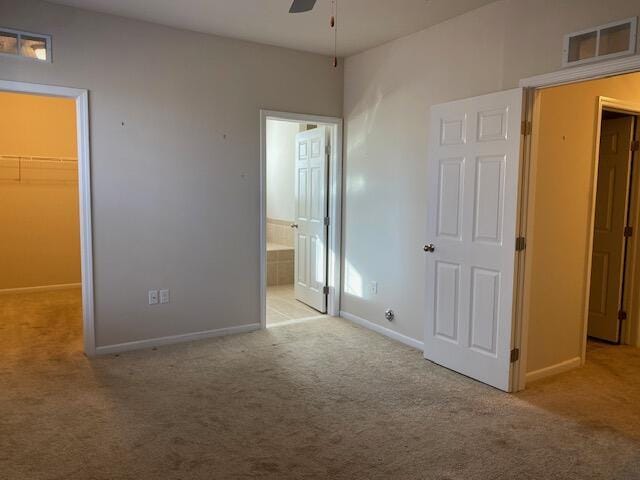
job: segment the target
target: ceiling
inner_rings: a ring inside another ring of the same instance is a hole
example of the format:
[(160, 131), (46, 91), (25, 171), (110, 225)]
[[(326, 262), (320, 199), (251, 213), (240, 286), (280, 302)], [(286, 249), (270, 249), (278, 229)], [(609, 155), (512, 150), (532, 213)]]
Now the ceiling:
[[(331, 0), (318, 0), (313, 12), (294, 14), (287, 13), (292, 0), (62, 0), (49, 0), (56, 3), (142, 20), (184, 29), (329, 55), (333, 55), (333, 41), (331, 31), (328, 24), (331, 10)], [(490, 0), (338, 0), (338, 56), (348, 56), (436, 24), (494, 1)]]

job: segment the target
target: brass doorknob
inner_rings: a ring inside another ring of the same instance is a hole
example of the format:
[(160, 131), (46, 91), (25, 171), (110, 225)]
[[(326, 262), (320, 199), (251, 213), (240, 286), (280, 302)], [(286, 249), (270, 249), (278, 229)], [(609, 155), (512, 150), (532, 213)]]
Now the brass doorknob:
[(423, 249), (426, 252), (431, 253), (435, 251), (435, 246), (432, 244), (428, 244), (424, 246)]
[(298, 224), (294, 223), (289, 226), (292, 228), (297, 228), (299, 227)]

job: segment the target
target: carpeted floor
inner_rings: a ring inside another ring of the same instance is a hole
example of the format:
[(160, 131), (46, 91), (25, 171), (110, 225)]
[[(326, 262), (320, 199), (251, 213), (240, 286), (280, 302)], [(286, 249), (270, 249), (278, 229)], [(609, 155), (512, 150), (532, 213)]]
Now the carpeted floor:
[(507, 395), (423, 360), (421, 353), (339, 319), (325, 318), (253, 333), (89, 360), (81, 353), (79, 291), (0, 296), (0, 479), (118, 480), (201, 479), (531, 479), (640, 479), (640, 353), (625, 347), (592, 348), (586, 368), (533, 384), (523, 394)]

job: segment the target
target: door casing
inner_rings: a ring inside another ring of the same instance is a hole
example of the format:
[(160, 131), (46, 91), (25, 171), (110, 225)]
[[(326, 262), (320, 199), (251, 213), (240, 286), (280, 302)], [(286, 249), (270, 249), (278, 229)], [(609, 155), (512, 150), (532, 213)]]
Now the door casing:
[(340, 316), (341, 264), (342, 182), (343, 122), (342, 118), (309, 114), (305, 114), (267, 110), (260, 110), (260, 194), (259, 255), (260, 324), (262, 329), (266, 329), (266, 198), (266, 126), (267, 120), (280, 120), (325, 125), (330, 133), (331, 143), (328, 180), (328, 210), (329, 218), (327, 254), (327, 284), (329, 291), (327, 298), (327, 314), (333, 316)]

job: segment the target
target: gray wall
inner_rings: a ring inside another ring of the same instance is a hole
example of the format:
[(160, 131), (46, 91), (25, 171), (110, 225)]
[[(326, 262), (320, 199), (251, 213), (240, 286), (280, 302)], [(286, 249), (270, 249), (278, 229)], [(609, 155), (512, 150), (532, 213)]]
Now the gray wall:
[[(0, 57), (0, 79), (67, 86), (88, 89), (90, 97), (95, 286), (97, 345), (102, 346), (144, 339), (258, 323), (259, 317), (259, 114), (261, 108), (335, 116), (342, 116), (342, 69), (334, 70), (326, 57), (162, 27), (156, 25), (29, 0), (0, 0), (0, 23), (6, 27), (53, 35), (53, 64)], [(171, 288), (171, 305), (147, 306), (148, 288)]]
[[(345, 265), (342, 310), (421, 341), (426, 313), (425, 286), (425, 262), (422, 246), (426, 241), (426, 160), (429, 110), (430, 105), (516, 87), (521, 78), (561, 69), (563, 34), (640, 14), (640, 3), (636, 0), (502, 0), (417, 33), (348, 58), (345, 67), (345, 165), (346, 191), (343, 222)], [(396, 320), (391, 324), (384, 319), (385, 307), (396, 310)], [(378, 295), (371, 295), (367, 288), (371, 280), (378, 281)], [(557, 337), (555, 346), (569, 358), (573, 356)], [(529, 338), (534, 342), (553, 342), (554, 338)]]

